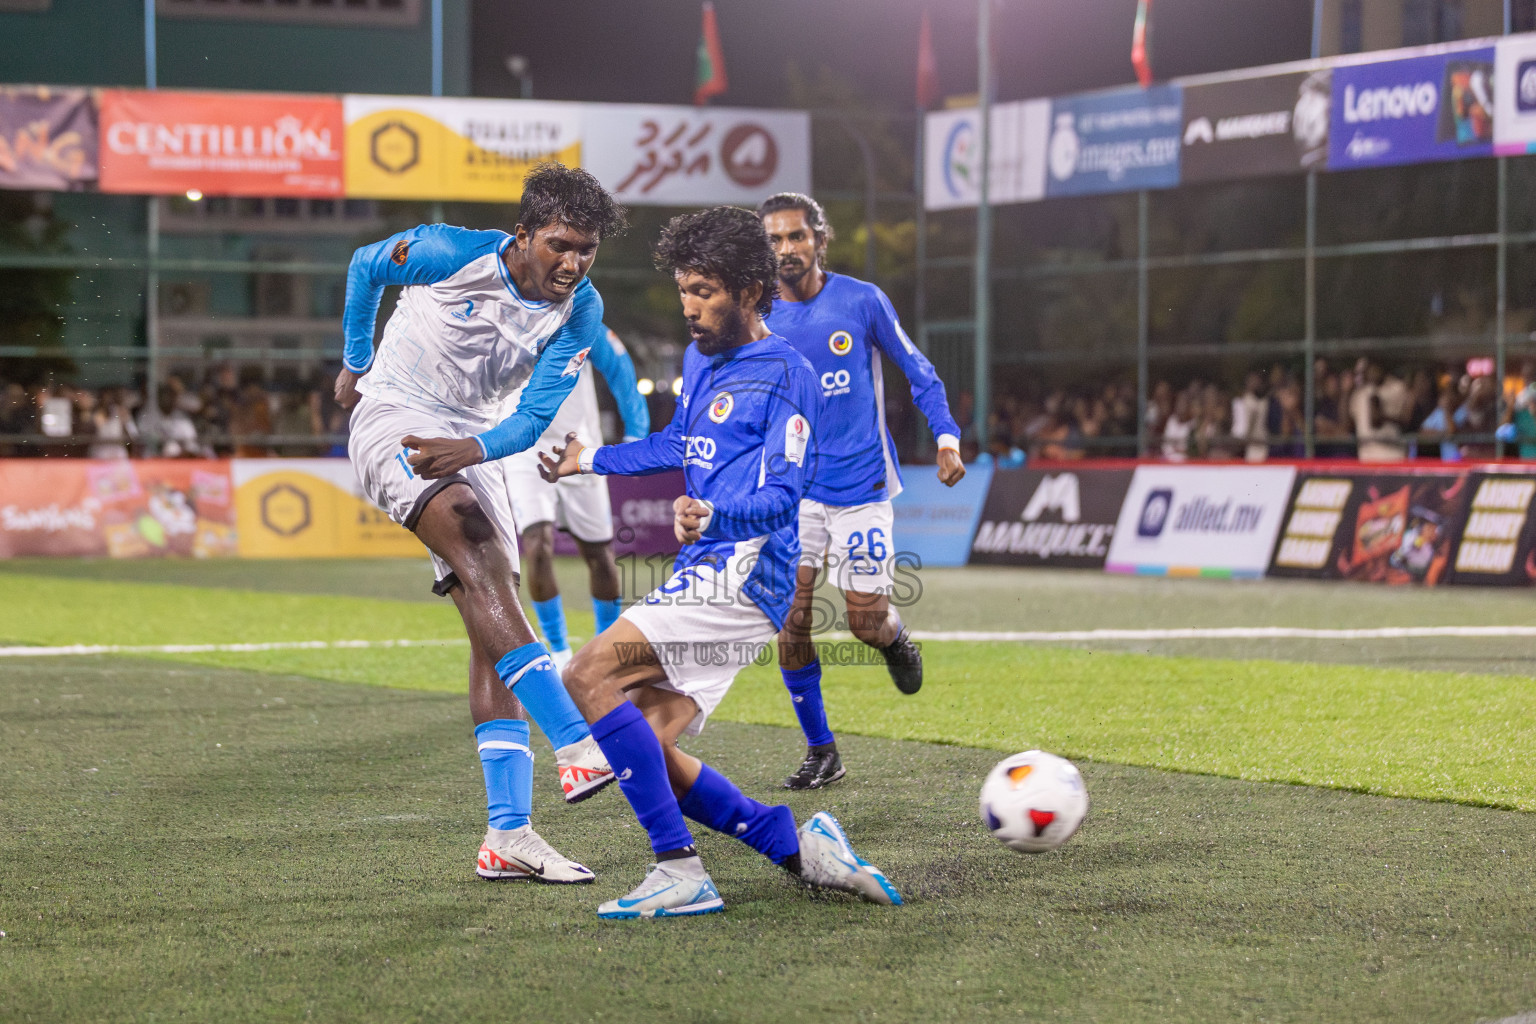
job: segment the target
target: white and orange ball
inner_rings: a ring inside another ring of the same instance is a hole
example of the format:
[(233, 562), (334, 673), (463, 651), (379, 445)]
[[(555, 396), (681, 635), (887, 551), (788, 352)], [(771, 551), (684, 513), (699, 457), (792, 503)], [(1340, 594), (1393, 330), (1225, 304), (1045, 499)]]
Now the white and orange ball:
[(1071, 762), (1043, 751), (1030, 750), (1005, 758), (992, 769), (983, 785), (980, 796), (980, 814), (989, 831), (1003, 844), (1018, 852), (1041, 853), (1057, 849), (1076, 833), (1089, 810), (1089, 799), (1081, 774)]

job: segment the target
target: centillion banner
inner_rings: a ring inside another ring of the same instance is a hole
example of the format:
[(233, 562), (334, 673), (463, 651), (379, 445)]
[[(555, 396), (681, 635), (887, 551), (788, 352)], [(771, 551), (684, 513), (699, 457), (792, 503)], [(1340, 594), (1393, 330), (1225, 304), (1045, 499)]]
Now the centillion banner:
[(524, 175), (533, 167), (549, 160), (576, 167), (582, 160), (581, 104), (508, 100), (352, 95), (344, 96), (346, 194), (363, 198), (515, 202), (520, 199)]
[(236, 459), (230, 465), (235, 488), (236, 519), (239, 525), (238, 555), (253, 558), (332, 557), (426, 557), (426, 549), (411, 533), (395, 523), (360, 494), (353, 469), (346, 459)]

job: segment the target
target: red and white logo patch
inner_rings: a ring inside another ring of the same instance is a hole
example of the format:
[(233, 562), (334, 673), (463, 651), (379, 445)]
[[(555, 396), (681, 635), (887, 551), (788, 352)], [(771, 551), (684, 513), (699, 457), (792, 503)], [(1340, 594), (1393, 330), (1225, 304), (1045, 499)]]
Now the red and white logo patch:
[(808, 421), (802, 414), (794, 414), (786, 421), (785, 432), (785, 458), (787, 462), (796, 465), (803, 465), (811, 435), (811, 429)]

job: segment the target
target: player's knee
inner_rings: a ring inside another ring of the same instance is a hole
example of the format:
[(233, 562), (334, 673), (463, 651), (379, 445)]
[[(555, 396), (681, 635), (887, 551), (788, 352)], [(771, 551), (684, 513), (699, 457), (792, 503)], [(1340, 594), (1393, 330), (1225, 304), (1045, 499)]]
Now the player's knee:
[(529, 561), (549, 559), (553, 557), (553, 531), (550, 524), (545, 523), (532, 526), (522, 532), (521, 538), (525, 555)]

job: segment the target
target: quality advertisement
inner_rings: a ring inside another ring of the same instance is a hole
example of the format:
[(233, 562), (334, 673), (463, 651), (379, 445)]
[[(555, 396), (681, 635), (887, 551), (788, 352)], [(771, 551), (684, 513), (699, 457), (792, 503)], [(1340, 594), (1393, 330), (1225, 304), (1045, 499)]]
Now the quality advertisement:
[(349, 460), (314, 458), (310, 459), (234, 459), (230, 464), (237, 514), (239, 556), (253, 558), (334, 557), (394, 557), (425, 558), (426, 549), (411, 532), (398, 525), (362, 494)]
[(1332, 71), (1323, 69), (1314, 72), (1274, 75), (1183, 87), (1182, 182), (1195, 182), (1298, 173), (1323, 167), (1327, 159)]
[(40, 86), (0, 87), (0, 189), (72, 191), (82, 189), (98, 178), (97, 115), (89, 90)]
[(1452, 565), (1451, 582), (1457, 584), (1528, 586), (1536, 584), (1536, 484), (1536, 475), (1525, 473), (1474, 473), (1471, 485), (1471, 495), (1466, 523), (1461, 531)]
[(1528, 35), (1500, 39), (1496, 46), (1494, 93), (1494, 152), (1499, 155), (1519, 155), (1536, 152), (1536, 37)]
[[(989, 201), (998, 204), (1030, 202), (1044, 199), (1047, 149), (1051, 107), (1050, 100), (1031, 100), (996, 105), (991, 108), (989, 150), (990, 154)], [(979, 114), (976, 108), (930, 112), (926, 115), (924, 131), (924, 203), (929, 210), (975, 207), (979, 200)]]
[(397, 96), (349, 95), (343, 98), (345, 121), (346, 189), (348, 196), (374, 198), (514, 202), (520, 200), (523, 178), (534, 166), (550, 160), (572, 166), (582, 164), (582, 104), (571, 103)]
[(1328, 169), (1339, 170), (1466, 158), (1492, 154), (1495, 137), (1494, 73), (1495, 51), (1489, 47), (1396, 60), (1335, 67), (1333, 75), (1333, 107), (1330, 126)]
[(211, 195), (305, 197), (332, 197), (342, 195), (342, 104), (336, 97), (277, 94), (107, 90), (100, 95), (100, 188), (108, 193), (167, 194), (196, 190)]
[(1223, 466), (1141, 466), (1136, 469), (1119, 515), (1105, 566), (1109, 572), (1148, 575), (1258, 578), (1265, 574), (1289, 499), (1296, 469), (1286, 466)]
[(228, 463), (210, 460), (120, 460), (0, 459), (0, 558), (47, 556), (138, 558), (173, 556), (213, 557), (236, 554), (235, 523)]
[(1071, 470), (999, 470), (993, 476), (971, 546), (971, 563), (980, 564), (1103, 569), (1133, 475), (1130, 469), (1096, 469), (1085, 467)]
[(1080, 95), (1053, 100), (1047, 163), (1047, 195), (1051, 197), (1131, 191), (1140, 189), (1176, 187), (1180, 179), (1180, 144), (1183, 128), (1181, 87), (1172, 84), (1147, 88)]
[(582, 106), (585, 134), (583, 163), (619, 200), (632, 205), (756, 204), (769, 195), (783, 191), (810, 192), (810, 115), (803, 112), (744, 109), (622, 104), (589, 104)]
[(1423, 474), (1387, 473), (1300, 473), (1271, 569), (1271, 575), (1432, 586), (1448, 582), (1452, 550), (1461, 533), (1473, 487), (1469, 470), (1451, 473)]

